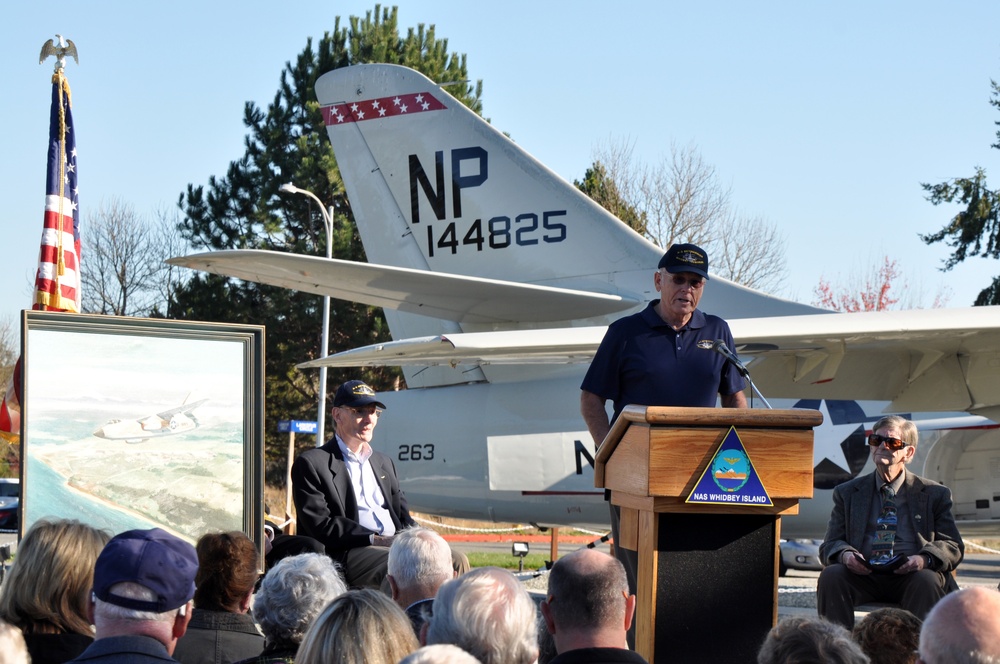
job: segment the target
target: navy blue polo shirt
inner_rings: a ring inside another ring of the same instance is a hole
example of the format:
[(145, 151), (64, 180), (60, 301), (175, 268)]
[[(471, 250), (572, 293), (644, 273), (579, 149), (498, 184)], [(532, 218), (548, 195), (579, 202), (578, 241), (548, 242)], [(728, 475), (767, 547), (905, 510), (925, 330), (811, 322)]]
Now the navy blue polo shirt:
[(667, 406), (715, 407), (718, 394), (729, 395), (744, 390), (744, 379), (721, 355), (711, 349), (710, 344), (721, 338), (731, 350), (735, 347), (729, 325), (721, 318), (695, 310), (688, 324), (677, 332), (661, 318), (653, 307), (660, 301), (655, 299), (641, 312), (619, 319), (610, 325), (580, 388), (614, 403), (614, 418), (629, 404)]

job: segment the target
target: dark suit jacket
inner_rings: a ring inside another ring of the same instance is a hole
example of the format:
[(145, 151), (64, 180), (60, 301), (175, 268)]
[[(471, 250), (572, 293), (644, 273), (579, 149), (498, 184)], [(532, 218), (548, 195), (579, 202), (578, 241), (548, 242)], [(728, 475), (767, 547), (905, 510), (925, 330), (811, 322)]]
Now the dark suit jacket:
[(432, 616), (434, 598), (428, 598), (414, 603), (405, 609), (405, 612), (410, 621), (416, 635), (419, 639), (424, 622)]
[[(963, 560), (964, 545), (952, 514), (952, 501), (950, 489), (942, 485), (915, 475), (905, 470), (904, 483), (912, 526), (920, 544), (920, 553), (932, 556), (935, 561), (934, 570), (948, 574)], [(872, 502), (877, 491), (873, 472), (841, 484), (834, 489), (834, 506), (825, 539), (820, 548), (820, 557), (823, 565), (829, 565), (845, 550), (860, 551), (868, 524)]]
[[(347, 550), (370, 545), (370, 535), (375, 533), (358, 522), (357, 500), (340, 448), (334, 438), (323, 446), (306, 451), (294, 461), (291, 473), (294, 503), (297, 511), (298, 533), (317, 539), (325, 545), (328, 555), (341, 561)], [(396, 530), (415, 525), (408, 511), (405, 498), (399, 486), (394, 465), (389, 457), (374, 450), (369, 460), (386, 502)]]

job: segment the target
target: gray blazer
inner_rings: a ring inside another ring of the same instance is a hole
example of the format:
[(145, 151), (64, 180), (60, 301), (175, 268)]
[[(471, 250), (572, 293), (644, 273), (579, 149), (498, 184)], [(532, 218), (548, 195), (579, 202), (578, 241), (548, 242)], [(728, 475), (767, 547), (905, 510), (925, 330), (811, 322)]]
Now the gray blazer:
[[(919, 553), (930, 555), (935, 561), (933, 570), (945, 573), (950, 572), (960, 563), (964, 555), (964, 545), (952, 514), (951, 490), (936, 482), (922, 478), (905, 470), (904, 484), (912, 525), (921, 546)], [(872, 472), (841, 484), (834, 489), (834, 505), (825, 539), (819, 550), (822, 564), (829, 565), (845, 550), (860, 551), (868, 523), (876, 484)]]

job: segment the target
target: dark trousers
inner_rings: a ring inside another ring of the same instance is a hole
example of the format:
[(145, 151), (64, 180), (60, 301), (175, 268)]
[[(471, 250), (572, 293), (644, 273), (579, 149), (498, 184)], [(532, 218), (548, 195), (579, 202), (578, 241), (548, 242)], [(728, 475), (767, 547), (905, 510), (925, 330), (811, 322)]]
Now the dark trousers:
[[(609, 502), (614, 550), (615, 557), (620, 561), (625, 569), (628, 582), (630, 595), (635, 595), (637, 591), (638, 552), (619, 546), (620, 538), (620, 508)], [(635, 621), (634, 619), (626, 634), (627, 642), (630, 649), (635, 649)]]
[(614, 541), (614, 549), (615, 557), (621, 562), (625, 569), (629, 587), (630, 594), (636, 594), (637, 588), (637, 578), (638, 556), (637, 552), (623, 547), (619, 545), (620, 539), (620, 508), (614, 505), (609, 502), (611, 521), (612, 536)]
[(387, 564), (389, 551), (389, 547), (371, 546), (348, 549), (342, 556), (342, 569), (347, 585), (352, 588), (368, 588), (381, 589), (387, 573)]
[(871, 602), (881, 602), (897, 604), (923, 620), (931, 609), (949, 590), (945, 574), (925, 569), (914, 573), (899, 575), (893, 573), (861, 575), (855, 574), (842, 564), (834, 564), (822, 570), (817, 587), (817, 609), (821, 617), (850, 629), (854, 627), (854, 607)]
[(325, 548), (319, 541), (307, 536), (294, 536), (277, 533), (273, 540), (270, 552), (266, 556), (266, 569), (270, 569), (279, 561), (287, 557), (308, 553), (325, 553)]

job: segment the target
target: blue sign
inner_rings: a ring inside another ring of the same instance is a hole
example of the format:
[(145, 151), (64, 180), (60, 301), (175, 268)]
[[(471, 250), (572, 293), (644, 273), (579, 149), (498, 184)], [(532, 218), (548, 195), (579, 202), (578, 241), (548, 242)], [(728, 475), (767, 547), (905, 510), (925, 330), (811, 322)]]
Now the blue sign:
[(743, 445), (735, 428), (731, 427), (709, 465), (685, 502), (690, 503), (744, 505), (773, 505), (766, 490), (763, 486)]
[(301, 433), (316, 434), (318, 429), (318, 425), (317, 421), (281, 420), (278, 422), (277, 431), (280, 433), (286, 433), (290, 432), (297, 433)]

